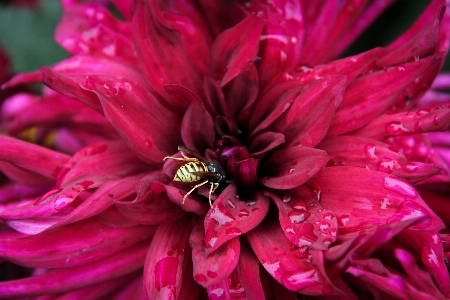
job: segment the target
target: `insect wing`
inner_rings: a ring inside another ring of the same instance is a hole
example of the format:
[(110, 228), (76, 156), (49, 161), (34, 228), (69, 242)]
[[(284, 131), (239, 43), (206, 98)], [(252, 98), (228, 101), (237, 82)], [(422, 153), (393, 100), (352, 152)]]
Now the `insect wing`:
[(180, 151), (184, 153), (184, 154), (188, 154), (188, 156), (195, 158), (202, 162), (206, 162), (206, 161), (203, 157), (196, 153), (192, 150), (191, 149), (184, 146), (179, 146), (178, 149)]
[(205, 178), (210, 177), (219, 178), (221, 175), (217, 173), (211, 172), (190, 172), (190, 174), (200, 177)]

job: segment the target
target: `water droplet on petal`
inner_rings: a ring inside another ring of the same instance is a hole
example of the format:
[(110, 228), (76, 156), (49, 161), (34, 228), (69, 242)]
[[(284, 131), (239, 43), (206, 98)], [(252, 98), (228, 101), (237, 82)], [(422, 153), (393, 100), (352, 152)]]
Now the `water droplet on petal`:
[(371, 159), (375, 159), (377, 158), (376, 151), (376, 146), (373, 144), (367, 144), (366, 146), (365, 144), (364, 150), (367, 158)]
[(241, 209), (239, 212), (238, 216), (241, 218), (248, 217), (250, 213), (249, 211), (245, 209)]
[(399, 122), (393, 122), (386, 125), (386, 131), (390, 134), (397, 135), (402, 134), (409, 131), (404, 125), (403, 123)]
[(288, 213), (288, 217), (291, 222), (295, 224), (301, 223), (305, 221), (310, 215), (310, 213), (306, 211), (301, 211), (293, 210)]
[(402, 195), (407, 196), (413, 198), (417, 198), (418, 195), (416, 190), (406, 182), (398, 178), (388, 176), (384, 178), (384, 187), (389, 190), (394, 191), (401, 194)]

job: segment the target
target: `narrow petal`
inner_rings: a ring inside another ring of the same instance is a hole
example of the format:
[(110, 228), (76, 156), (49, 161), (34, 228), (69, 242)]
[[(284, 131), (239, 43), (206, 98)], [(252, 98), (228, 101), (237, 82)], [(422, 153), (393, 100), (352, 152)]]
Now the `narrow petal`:
[(279, 150), (275, 152), (262, 162), (261, 163), (261, 168), (267, 177), (260, 178), (260, 183), (268, 187), (278, 189), (289, 189), (297, 187), (304, 183), (318, 172), (325, 166), (329, 159), (329, 157), (324, 151), (313, 148), (300, 146), (296, 146), (285, 150)]
[(185, 270), (190, 262), (190, 256), (189, 235), (192, 229), (192, 216), (187, 216), (178, 221), (165, 223), (159, 226), (149, 247), (145, 261), (144, 270), (144, 286), (148, 299), (176, 299), (183, 284), (183, 279)]
[(195, 101), (201, 101), (201, 99), (189, 89), (181, 85), (177, 84), (168, 84), (164, 85), (165, 91), (171, 96), (170, 100), (166, 102), (170, 106), (171, 110), (181, 117), (186, 111), (191, 103)]
[(211, 64), (209, 76), (220, 82), (221, 88), (241, 73), (247, 64), (255, 59), (259, 46), (259, 41), (262, 28), (264, 24), (264, 19), (261, 13), (254, 15), (250, 15), (234, 27), (224, 31), (217, 37), (212, 46), (211, 53)]
[(275, 220), (265, 220), (262, 224), (247, 234), (251, 246), (259, 260), (270, 275), (287, 288), (287, 289), (309, 295), (318, 295), (329, 292), (325, 278), (311, 260), (307, 258), (308, 255), (299, 257), (289, 240), (288, 240)]
[(413, 184), (439, 173), (440, 168), (433, 164), (428, 164), (420, 162), (409, 162), (404, 156), (397, 152), (392, 151), (389, 145), (385, 144), (373, 139), (363, 137), (351, 136), (336, 136), (325, 140), (317, 146), (318, 148), (324, 150), (331, 158), (330, 162), (335, 165), (355, 166), (388, 173), (404, 179)]
[(148, 241), (144, 241), (117, 253), (87, 264), (84, 264), (70, 268), (54, 270), (44, 274), (22, 279), (3, 282), (0, 282), (0, 294), (4, 297), (10, 298), (15, 297), (31, 297), (44, 294), (54, 294), (76, 289), (119, 277), (142, 268), (144, 258), (148, 248)]
[(420, 197), (415, 189), (405, 181), (394, 176), (381, 172), (354, 167), (331, 167), (323, 169), (321, 173), (311, 179), (307, 184), (321, 193), (321, 204), (326, 208), (331, 210), (336, 214), (339, 224), (340, 234), (353, 233), (382, 225), (405, 220), (422, 216), (430, 217), (429, 221), (415, 225), (414, 229), (440, 230), (444, 227), (443, 223), (428, 207)]
[(84, 89), (94, 92), (98, 97), (102, 105), (105, 116), (116, 129), (130, 148), (142, 159), (150, 163), (162, 164), (164, 156), (175, 152), (174, 145), (181, 144), (178, 117), (170, 111), (162, 106), (154, 97), (139, 85), (125, 79), (119, 79), (111, 77), (95, 76), (90, 76), (85, 82), (81, 84)]
[(269, 151), (284, 143), (285, 142), (285, 138), (284, 134), (273, 132), (268, 131), (257, 135), (250, 143), (249, 151), (252, 157), (261, 157)]
[(208, 255), (205, 240), (205, 230), (203, 224), (203, 220), (199, 219), (191, 234), (189, 241), (192, 248), (192, 259), (194, 267), (194, 278), (197, 283), (205, 287), (218, 283), (231, 274), (237, 265), (240, 253), (240, 242), (238, 237), (232, 238), (212, 253)]
[(22, 266), (37, 268), (66, 268), (81, 265), (92, 262), (127, 248), (152, 236), (157, 227), (143, 226), (138, 226), (127, 228), (112, 228), (105, 226), (94, 220), (90, 219), (83, 222), (34, 235), (21, 238), (0, 238), (1, 257)]
[(232, 183), (226, 188), (214, 202), (213, 206), (208, 212), (204, 220), (205, 234), (205, 245), (208, 256), (221, 246), (221, 245), (237, 236), (244, 234), (259, 225), (266, 215), (269, 208), (269, 199), (258, 192), (252, 199), (245, 201), (241, 201), (236, 198), (237, 187)]
[(155, 1), (145, 1), (139, 0), (135, 4), (132, 23), (133, 27), (134, 39), (138, 53), (138, 57), (142, 63), (145, 76), (154, 90), (156, 90), (163, 98), (165, 94), (163, 86), (166, 84), (179, 84), (184, 86), (198, 95), (202, 95), (201, 86), (201, 75), (195, 68), (184, 46), (180, 33), (176, 30), (169, 28)]
[(443, 105), (441, 106), (428, 108), (424, 108), (414, 111), (403, 112), (395, 114), (384, 114), (379, 116), (364, 127), (354, 132), (355, 135), (373, 138), (379, 140), (383, 140), (391, 136), (412, 135), (410, 134), (417, 133), (439, 131), (447, 131), (450, 127), (450, 105)]
[(34, 172), (51, 179), (55, 179), (65, 163), (69, 161), (69, 156), (46, 148), (9, 137), (5, 135), (0, 135), (0, 158), (3, 162), (7, 162), (17, 166)]
[(196, 149), (202, 151), (205, 149), (209, 149), (213, 148), (214, 144), (215, 136), (213, 119), (212, 118), (201, 101), (193, 101), (189, 106), (183, 118), (181, 125), (181, 136), (183, 140), (184, 145), (189, 148)]
[(169, 199), (181, 207), (185, 211), (194, 213), (200, 216), (205, 216), (209, 208), (208, 203), (191, 194), (183, 204), (183, 198), (187, 191), (170, 185), (165, 185), (166, 192)]
[(416, 62), (408, 63), (400, 66), (366, 74), (360, 77), (347, 89), (339, 109), (331, 125), (328, 136), (332, 136), (345, 133), (362, 127), (379, 115), (385, 110), (392, 105), (403, 90), (408, 86), (428, 68), (439, 61), (440, 55), (422, 59)]
[[(274, 131), (284, 133), (286, 141), (285, 146), (286, 148), (293, 145), (300, 145), (312, 147), (321, 141), (327, 133), (328, 129), (335, 114), (341, 103), (345, 87), (345, 78), (342, 76), (331, 76), (320, 80), (317, 80), (306, 86), (304, 90), (292, 103), (286, 110), (269, 128)], [(254, 130), (259, 130), (260, 126)]]

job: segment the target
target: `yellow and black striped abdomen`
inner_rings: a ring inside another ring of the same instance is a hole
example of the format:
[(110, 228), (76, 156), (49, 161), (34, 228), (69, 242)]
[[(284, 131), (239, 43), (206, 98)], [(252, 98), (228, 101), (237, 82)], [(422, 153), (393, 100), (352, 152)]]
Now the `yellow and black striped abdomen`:
[(208, 168), (205, 163), (198, 161), (194, 161), (196, 162), (189, 162), (180, 167), (177, 171), (174, 177), (173, 181), (188, 182), (194, 182), (199, 181), (203, 178), (202, 177), (191, 173), (204, 173), (208, 172)]

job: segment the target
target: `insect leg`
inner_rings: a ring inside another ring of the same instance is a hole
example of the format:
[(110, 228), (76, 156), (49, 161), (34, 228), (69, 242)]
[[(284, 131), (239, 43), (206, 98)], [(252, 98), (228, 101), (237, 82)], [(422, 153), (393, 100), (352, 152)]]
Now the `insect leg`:
[(185, 196), (184, 196), (181, 204), (184, 204), (185, 201), (187, 196), (191, 193), (197, 188), (209, 182), (207, 180), (194, 186), (191, 190), (187, 192)]
[(199, 160), (196, 158), (192, 158), (185, 156), (182, 152), (182, 158), (177, 157), (167, 156), (163, 158), (164, 161), (168, 159), (170, 159), (182, 161), (190, 161), (194, 162)]
[(210, 185), (211, 184), (209, 195), (209, 203), (211, 208), (212, 206), (211, 194), (214, 193), (214, 192), (217, 188), (219, 185), (218, 183), (212, 183), (211, 181)]

